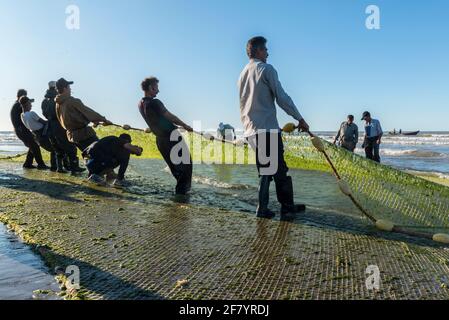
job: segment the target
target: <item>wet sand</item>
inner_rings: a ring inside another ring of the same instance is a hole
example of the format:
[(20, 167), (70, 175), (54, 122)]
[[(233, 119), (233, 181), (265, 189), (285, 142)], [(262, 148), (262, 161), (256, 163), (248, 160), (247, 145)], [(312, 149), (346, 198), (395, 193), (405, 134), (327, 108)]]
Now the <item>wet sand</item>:
[[(129, 179), (133, 186), (124, 190), (91, 186), (80, 178), (39, 171), (22, 171), (19, 163), (1, 162), (0, 196), (1, 200), (0, 220), (8, 224), (28, 243), (35, 247), (49, 268), (78, 266), (81, 273), (81, 291), (67, 293), (66, 298), (97, 299), (394, 299), (449, 299), (449, 252), (447, 248), (425, 240), (380, 232), (367, 222), (338, 190), (333, 177), (327, 173), (297, 170), (292, 170), (296, 191), (296, 200), (308, 204), (308, 209), (292, 222), (257, 220), (254, 215), (257, 180), (256, 172), (237, 166), (200, 166), (195, 168), (194, 191), (188, 203), (177, 203), (172, 195), (174, 183), (161, 160), (132, 160)], [(381, 290), (369, 290), (365, 284), (367, 277), (366, 270), (369, 265), (378, 265), (381, 275)], [(272, 190), (272, 209), (278, 210), (274, 190)], [(176, 285), (180, 280), (187, 280), (183, 286)]]

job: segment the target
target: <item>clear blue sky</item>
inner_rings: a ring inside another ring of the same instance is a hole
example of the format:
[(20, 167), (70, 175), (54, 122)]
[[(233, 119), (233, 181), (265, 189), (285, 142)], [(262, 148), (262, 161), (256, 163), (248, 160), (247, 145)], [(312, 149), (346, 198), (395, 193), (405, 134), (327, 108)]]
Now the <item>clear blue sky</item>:
[[(18, 88), (27, 88), (31, 97), (36, 98), (35, 109), (40, 113), (40, 103), (49, 80), (61, 77), (75, 81), (72, 94), (113, 121), (144, 127), (136, 106), (141, 94), (139, 83), (145, 76), (156, 75), (160, 80), (160, 98), (169, 109), (186, 121), (201, 120), (206, 128), (215, 128), (221, 120), (240, 127), (239, 103), (236, 83), (241, 70), (247, 62), (245, 47), (247, 39), (258, 34), (268, 38), (269, 60), (277, 69), (282, 83), (313, 130), (335, 130), (348, 113), (356, 114), (357, 124), (364, 109), (372, 111), (373, 116), (381, 120), (385, 129), (401, 128), (405, 130), (449, 130), (449, 2), (444, 0), (422, 1), (293, 0), (289, 1), (259, 0), (127, 0), (81, 0), (75, 1), (53, 0), (0, 0), (0, 130), (10, 130), (9, 111)], [(381, 11), (381, 30), (365, 29), (365, 8), (370, 4), (378, 5)], [(66, 9), (70, 3), (80, 7), (81, 29), (76, 31), (66, 29)], [(290, 120), (280, 108), (277, 115), (281, 124)]]

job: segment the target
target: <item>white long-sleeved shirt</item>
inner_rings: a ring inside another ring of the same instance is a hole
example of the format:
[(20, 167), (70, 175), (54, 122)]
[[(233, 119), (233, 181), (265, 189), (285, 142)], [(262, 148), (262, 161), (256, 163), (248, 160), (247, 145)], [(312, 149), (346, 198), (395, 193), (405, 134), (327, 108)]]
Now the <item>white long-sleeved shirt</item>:
[(240, 105), (241, 119), (244, 129), (244, 135), (248, 137), (257, 133), (258, 130), (280, 130), (276, 115), (276, 109), (275, 102), (289, 115), (298, 120), (304, 119), (299, 112), (293, 101), (284, 90), (278, 78), (277, 72), (272, 65), (263, 62), (257, 59), (251, 59), (241, 73), (238, 83), (240, 98)]

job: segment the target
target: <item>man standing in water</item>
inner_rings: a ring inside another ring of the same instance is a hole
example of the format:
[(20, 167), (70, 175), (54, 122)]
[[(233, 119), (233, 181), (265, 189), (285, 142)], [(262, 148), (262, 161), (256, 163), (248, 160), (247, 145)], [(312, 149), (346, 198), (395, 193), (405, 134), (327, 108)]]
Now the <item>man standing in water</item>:
[[(149, 127), (156, 136), (156, 143), (159, 150), (170, 169), (172, 174), (178, 182), (175, 190), (177, 195), (185, 195), (191, 190), (192, 168), (192, 162), (189, 150), (177, 128), (181, 127), (192, 133), (193, 129), (167, 110), (163, 103), (155, 97), (159, 94), (158, 79), (153, 76), (142, 81), (141, 87), (144, 92), (144, 96), (139, 103), (139, 111)], [(175, 146), (178, 151), (176, 159), (172, 158), (172, 150)]]
[(380, 163), (379, 147), (381, 143), (381, 140), (383, 133), (379, 120), (371, 118), (370, 112), (365, 111), (362, 116), (362, 121), (365, 120), (365, 134), (363, 146), (362, 146), (365, 150), (366, 158), (370, 159), (379, 163)]
[(73, 143), (82, 151), (87, 148), (91, 144), (99, 140), (93, 128), (88, 126), (90, 123), (108, 125), (113, 124), (102, 116), (82, 103), (82, 101), (71, 96), (71, 89), (72, 81), (68, 81), (61, 77), (56, 83), (56, 87), (58, 94), (55, 99), (56, 103), (56, 115), (61, 125), (67, 132), (67, 137), (69, 141)]
[(21, 117), (22, 111), (22, 107), (19, 100), (22, 96), (27, 96), (27, 91), (23, 89), (19, 89), (17, 93), (17, 99), (11, 109), (10, 115), (14, 130), (17, 136), (24, 144), (28, 149), (25, 161), (22, 168), (29, 169), (37, 168), (32, 164), (35, 159), (38, 165), (37, 169), (42, 169), (44, 170), (49, 169), (44, 162), (42, 158), (41, 151), (39, 146), (36, 142), (31, 132), (27, 129), (22, 121)]
[[(241, 73), (238, 83), (239, 89), (241, 119), (245, 132), (245, 136), (256, 153), (256, 163), (260, 178), (259, 185), (259, 202), (256, 213), (257, 217), (264, 218), (273, 218), (276, 214), (268, 209), (270, 181), (274, 179), (276, 187), (277, 198), (281, 205), (281, 220), (291, 220), (295, 218), (296, 213), (305, 209), (305, 205), (294, 205), (294, 198), (292, 180), (287, 174), (288, 168), (284, 158), (284, 148), (280, 128), (276, 116), (275, 100), (284, 111), (299, 122), (298, 127), (304, 131), (308, 131), (309, 127), (299, 112), (292, 100), (283, 89), (279, 80), (277, 72), (272, 65), (267, 64), (268, 52), (266, 45), (267, 40), (262, 37), (254, 37), (247, 42), (247, 54), (250, 60)], [(272, 165), (278, 168), (274, 172), (268, 167)], [(270, 164), (266, 159), (268, 154), (270, 158)]]
[(338, 140), (341, 147), (351, 152), (354, 152), (356, 146), (358, 141), (358, 126), (354, 122), (354, 115), (348, 115), (347, 120), (341, 124), (340, 128), (334, 140), (334, 145)]

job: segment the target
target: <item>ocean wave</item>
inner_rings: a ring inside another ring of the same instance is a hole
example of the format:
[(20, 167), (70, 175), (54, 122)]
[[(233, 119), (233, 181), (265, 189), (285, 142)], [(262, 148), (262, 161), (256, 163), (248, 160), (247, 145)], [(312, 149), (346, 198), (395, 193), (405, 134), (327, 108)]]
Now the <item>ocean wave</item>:
[(425, 176), (449, 180), (449, 173), (445, 173), (432, 171), (424, 171), (408, 170), (404, 170), (409, 173), (418, 175), (423, 176)]
[(216, 180), (212, 178), (201, 176), (192, 176), (192, 181), (198, 184), (202, 184), (210, 186), (217, 188), (227, 189), (240, 190), (245, 190), (253, 188), (252, 186), (244, 184), (236, 184), (228, 183)]
[(392, 149), (381, 149), (380, 151), (381, 155), (390, 156), (409, 156), (425, 158), (435, 158), (448, 157), (449, 155), (446, 154), (433, 151), (425, 150), (408, 149), (404, 150)]

